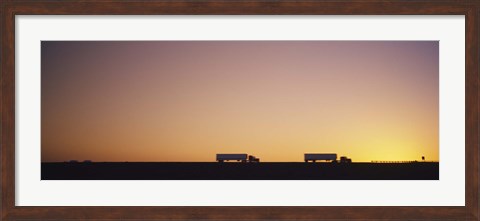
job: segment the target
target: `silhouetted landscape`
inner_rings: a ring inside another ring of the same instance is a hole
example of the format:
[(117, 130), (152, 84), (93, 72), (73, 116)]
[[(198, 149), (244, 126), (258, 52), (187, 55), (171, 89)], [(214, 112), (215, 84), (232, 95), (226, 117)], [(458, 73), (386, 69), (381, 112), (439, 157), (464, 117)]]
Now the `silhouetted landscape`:
[(439, 180), (439, 162), (390, 163), (351, 163), (347, 164), (337, 163), (314, 163), (292, 162), (234, 163), (203, 162), (98, 162), (76, 163), (42, 163), (41, 180)]

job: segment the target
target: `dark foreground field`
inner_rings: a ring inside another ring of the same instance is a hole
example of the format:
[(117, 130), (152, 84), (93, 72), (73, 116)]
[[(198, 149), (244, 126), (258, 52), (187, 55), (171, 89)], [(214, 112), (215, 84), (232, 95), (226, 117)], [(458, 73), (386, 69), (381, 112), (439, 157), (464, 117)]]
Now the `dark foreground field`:
[(439, 180), (439, 164), (422, 162), (414, 163), (358, 163), (344, 164), (322, 163), (218, 163), (211, 162), (205, 163), (155, 163), (128, 162), (124, 163), (42, 163), (41, 174), (42, 180)]

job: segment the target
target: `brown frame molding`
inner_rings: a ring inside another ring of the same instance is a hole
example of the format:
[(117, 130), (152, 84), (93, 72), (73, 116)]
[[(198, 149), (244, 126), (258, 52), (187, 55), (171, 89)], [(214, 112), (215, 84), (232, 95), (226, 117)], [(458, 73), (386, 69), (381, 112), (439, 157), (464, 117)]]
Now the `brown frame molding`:
[[(479, 53), (480, 49), (480, 0), (472, 0), (321, 0), (317, 1), (311, 0), (249, 0), (245, 1), (209, 0), (152, 1), (144, 0), (129, 1), (113, 0), (3, 0), (0, 4), (1, 51), (0, 58), (0, 82), (1, 88), (0, 115), (1, 203), (1, 220), (146, 220), (191, 220), (201, 219), (224, 220), (263, 220), (267, 219), (282, 220), (404, 220), (479, 220), (479, 149), (480, 65)], [(144, 15), (167, 14), (173, 15), (186, 14), (190, 15), (211, 14), (217, 15), (234, 14), (252, 15), (257, 14), (272, 15), (287, 14), (312, 15), (466, 15), (466, 154), (465, 207), (459, 207), (288, 207), (87, 207), (15, 207), (15, 15), (130, 15), (137, 14)]]

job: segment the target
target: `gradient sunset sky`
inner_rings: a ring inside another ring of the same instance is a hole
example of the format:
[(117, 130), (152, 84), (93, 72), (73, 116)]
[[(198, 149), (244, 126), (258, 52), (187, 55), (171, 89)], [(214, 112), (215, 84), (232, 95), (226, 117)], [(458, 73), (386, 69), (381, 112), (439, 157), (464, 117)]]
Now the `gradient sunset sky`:
[(215, 161), (215, 153), (247, 153), (257, 156), (263, 161), (303, 161), (303, 153), (333, 153), (350, 157), (355, 162), (377, 160), (421, 160), (422, 155), (432, 161), (439, 161), (439, 41), (158, 41), (142, 42), (42, 41), (41, 46), (41, 142), (42, 162), (75, 160), (112, 161)]

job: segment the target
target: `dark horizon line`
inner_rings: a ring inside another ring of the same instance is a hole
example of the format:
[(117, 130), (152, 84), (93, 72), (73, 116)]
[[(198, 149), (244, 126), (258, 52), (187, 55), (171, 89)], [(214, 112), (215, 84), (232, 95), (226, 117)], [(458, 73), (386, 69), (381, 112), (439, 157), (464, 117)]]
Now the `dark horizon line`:
[[(86, 161), (88, 162), (82, 161), (73, 162), (67, 161), (43, 161), (40, 163), (218, 163), (218, 161)], [(414, 160), (404, 160), (400, 161), (384, 160), (373, 160), (371, 161), (354, 161), (351, 163), (408, 163), (419, 162), (438, 163), (439, 161)], [(306, 163), (308, 162), (300, 161), (261, 161), (257, 163)], [(243, 162), (232, 161), (230, 162), (223, 162), (227, 164), (230, 163), (245, 163)], [(317, 163), (333, 163), (329, 161), (320, 161), (318, 162), (314, 162)], [(253, 163), (248, 163), (251, 164)]]

